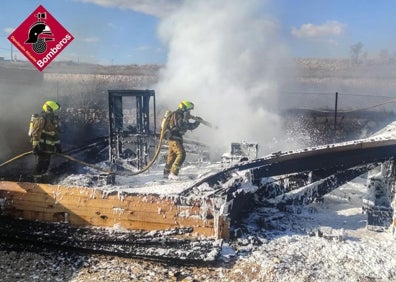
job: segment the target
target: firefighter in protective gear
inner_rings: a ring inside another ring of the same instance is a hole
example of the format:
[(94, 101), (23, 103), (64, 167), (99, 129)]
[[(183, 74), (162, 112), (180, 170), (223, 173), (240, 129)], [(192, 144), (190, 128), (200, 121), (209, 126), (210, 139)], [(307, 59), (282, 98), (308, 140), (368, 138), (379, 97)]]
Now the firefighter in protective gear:
[(30, 135), (33, 149), (33, 153), (37, 156), (37, 161), (34, 173), (35, 182), (41, 182), (46, 181), (45, 177), (49, 168), (51, 157), (51, 152), (56, 152), (61, 153), (61, 144), (58, 133), (59, 120), (55, 113), (60, 110), (60, 105), (54, 101), (46, 101), (42, 107), (43, 111), (32, 120)]
[(186, 154), (185, 149), (183, 145), (183, 136), (187, 130), (194, 130), (200, 125), (199, 121), (190, 122), (192, 117), (190, 111), (194, 109), (194, 103), (187, 101), (182, 101), (178, 106), (177, 110), (172, 112), (169, 118), (169, 123), (168, 128), (169, 132), (166, 134), (166, 138), (168, 141), (168, 152), (165, 166), (164, 171), (164, 178), (176, 179), (179, 173), (181, 167), (186, 158)]

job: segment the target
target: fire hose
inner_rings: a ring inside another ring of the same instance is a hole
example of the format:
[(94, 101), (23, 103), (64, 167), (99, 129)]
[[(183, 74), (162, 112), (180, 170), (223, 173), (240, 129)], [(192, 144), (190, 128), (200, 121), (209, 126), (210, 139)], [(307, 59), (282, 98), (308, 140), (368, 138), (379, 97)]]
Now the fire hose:
[[(154, 163), (158, 157), (161, 149), (162, 144), (164, 137), (165, 130), (169, 121), (169, 113), (167, 113), (162, 123), (160, 136), (159, 143), (154, 156), (152, 160), (141, 170), (137, 172), (121, 173), (106, 169), (83, 161), (75, 158), (69, 155), (57, 152), (50, 152), (46, 151), (42, 152), (58, 156), (83, 165), (105, 173), (120, 175), (125, 176), (131, 176), (140, 174), (148, 170)], [(28, 155), (33, 154), (33, 151), (27, 151), (8, 160), (0, 164), (0, 168), (9, 164)]]
[(1, 164), (0, 163), (0, 167), (2, 167), (13, 162), (17, 160), (33, 153), (33, 151), (30, 151), (23, 153), (12, 158), (8, 160)]
[[(94, 169), (105, 173), (120, 175), (125, 176), (131, 176), (135, 175), (140, 174), (148, 170), (153, 164), (157, 158), (158, 157), (163, 138), (163, 135), (161, 140), (160, 138), (160, 143), (157, 150), (155, 157), (151, 160), (149, 164), (141, 170), (137, 172), (133, 172), (125, 173), (117, 172), (100, 167), (86, 162), (75, 158), (69, 155), (61, 153), (55, 152), (43, 151), (43, 153), (45, 153), (58, 156), (69, 160), (75, 162), (79, 163), (83, 165)], [(33, 154), (33, 151), (27, 151), (8, 160), (0, 164), (0, 168), (9, 164), (15, 161), (31, 154)]]
[[(110, 173), (115, 173), (111, 171), (85, 162), (81, 160), (79, 160), (69, 155), (63, 154), (61, 153), (44, 151), (43, 153), (46, 153), (59, 156), (70, 160), (84, 165), (95, 169), (103, 172)], [(0, 164), (0, 168), (9, 164), (15, 161), (31, 154), (33, 154), (33, 151), (27, 151), (8, 160)]]
[[(162, 143), (165, 137), (165, 133), (169, 122), (170, 116), (171, 111), (167, 111), (162, 121), (161, 128), (160, 136), (157, 148), (153, 158), (145, 167), (140, 170), (136, 172), (129, 171), (128, 173), (123, 173), (110, 170), (97, 166), (75, 158), (69, 155), (57, 152), (43, 151), (46, 153), (58, 156), (69, 160), (75, 162), (79, 163), (85, 166), (90, 167), (96, 170), (106, 173), (124, 176), (132, 176), (140, 174), (146, 171), (154, 164), (158, 157), (161, 150)], [(27, 151), (8, 160), (0, 164), (0, 168), (9, 164), (28, 155), (33, 154), (33, 151)], [(199, 117), (192, 117), (192, 119), (198, 121), (207, 126), (212, 127), (212, 125), (208, 122)]]

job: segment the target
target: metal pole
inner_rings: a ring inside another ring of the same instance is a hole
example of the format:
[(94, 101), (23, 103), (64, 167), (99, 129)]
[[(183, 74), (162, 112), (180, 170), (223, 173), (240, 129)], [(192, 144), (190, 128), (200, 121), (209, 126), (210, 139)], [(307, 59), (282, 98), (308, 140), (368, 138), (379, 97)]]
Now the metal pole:
[(334, 131), (336, 134), (337, 126), (337, 116), (338, 100), (338, 92), (336, 92), (335, 95), (335, 104), (334, 119)]

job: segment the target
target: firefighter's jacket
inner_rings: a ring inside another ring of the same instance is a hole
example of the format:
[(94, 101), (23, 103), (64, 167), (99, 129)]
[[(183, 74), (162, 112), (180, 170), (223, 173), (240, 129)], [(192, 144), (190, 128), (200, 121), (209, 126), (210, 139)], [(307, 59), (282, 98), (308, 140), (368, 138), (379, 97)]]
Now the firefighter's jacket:
[(172, 113), (169, 119), (169, 123), (170, 133), (168, 140), (181, 141), (182, 143), (183, 139), (183, 136), (186, 132), (188, 130), (193, 130), (197, 128), (201, 122), (197, 121), (191, 122), (189, 121), (191, 116), (189, 111), (185, 112), (182, 112), (184, 111), (178, 109)]
[(55, 151), (55, 147), (60, 146), (60, 139), (58, 134), (58, 130), (59, 122), (58, 117), (52, 113), (41, 112), (33, 121), (32, 127), (31, 138), (33, 148), (39, 144), (42, 149), (49, 151)]

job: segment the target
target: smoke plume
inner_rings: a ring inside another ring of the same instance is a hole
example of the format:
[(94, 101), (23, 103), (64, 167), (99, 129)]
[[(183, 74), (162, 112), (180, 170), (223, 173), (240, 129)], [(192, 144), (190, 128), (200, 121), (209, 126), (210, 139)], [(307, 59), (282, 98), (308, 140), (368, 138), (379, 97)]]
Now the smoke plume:
[(277, 23), (268, 16), (264, 16), (266, 7), (265, 2), (260, 0), (246, 1), (231, 0), (227, 1), (207, 0), (203, 1), (187, 1), (177, 10), (162, 20), (159, 30), (160, 37), (169, 49), (167, 64), (161, 73), (159, 83), (155, 87), (159, 101), (171, 109), (175, 109), (180, 101), (187, 100), (194, 102), (195, 108), (192, 114), (197, 115), (217, 125), (218, 129), (212, 129), (201, 126), (195, 131), (187, 135), (210, 145), (216, 153), (223, 153), (229, 150), (231, 142), (245, 141), (258, 143), (263, 152), (269, 143), (280, 134), (280, 118), (277, 114), (278, 104), (279, 66), (287, 57), (288, 52), (279, 36)]
[[(15, 74), (15, 77), (19, 78), (20, 84), (6, 83), (2, 80), (0, 83), (0, 92), (1, 90), (0, 105), (1, 118), (0, 125), (0, 143), (1, 147), (0, 156), (0, 163), (9, 158), (24, 152), (31, 150), (30, 138), (28, 136), (29, 122), (31, 115), (36, 112), (40, 112), (41, 106), (43, 102), (43, 96), (40, 87), (35, 86), (23, 83), (25, 76), (17, 74)], [(3, 74), (9, 70), (2, 68), (1, 73)]]

